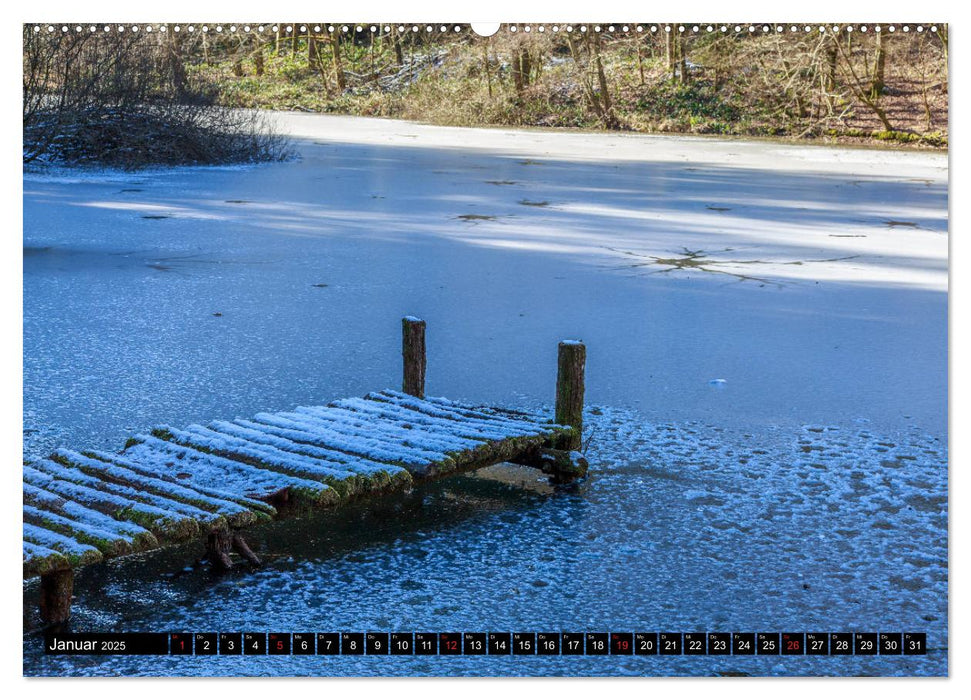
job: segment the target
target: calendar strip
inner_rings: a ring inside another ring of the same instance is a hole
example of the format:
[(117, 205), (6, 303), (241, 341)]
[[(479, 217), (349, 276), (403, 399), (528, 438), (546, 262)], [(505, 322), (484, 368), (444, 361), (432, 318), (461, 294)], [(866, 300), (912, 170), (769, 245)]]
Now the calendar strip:
[(49, 655), (127, 655), (264, 656), (268, 655), (367, 656), (680, 656), (694, 655), (725, 656), (899, 656), (927, 655), (927, 634), (921, 632), (292, 632), (180, 632), (176, 633), (83, 633), (51, 634), (45, 635), (45, 653)]

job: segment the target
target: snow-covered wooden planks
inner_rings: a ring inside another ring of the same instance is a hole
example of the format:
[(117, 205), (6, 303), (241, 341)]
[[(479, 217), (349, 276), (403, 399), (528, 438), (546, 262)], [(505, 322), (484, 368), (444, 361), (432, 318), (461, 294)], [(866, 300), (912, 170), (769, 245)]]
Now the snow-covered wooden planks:
[(440, 398), (420, 398), (387, 389), (364, 397), (230, 421), (219, 421), (179, 428), (164, 426), (132, 438), (121, 453), (58, 449), (49, 457), (24, 466), (24, 577), (34, 576), (199, 537), (223, 528), (239, 529), (279, 515), (276, 506), (304, 508), (331, 507), (372, 493), (409, 487), (413, 481), (445, 475), (516, 458), (545, 445), (571, 429), (546, 423), (524, 413), (465, 405)]

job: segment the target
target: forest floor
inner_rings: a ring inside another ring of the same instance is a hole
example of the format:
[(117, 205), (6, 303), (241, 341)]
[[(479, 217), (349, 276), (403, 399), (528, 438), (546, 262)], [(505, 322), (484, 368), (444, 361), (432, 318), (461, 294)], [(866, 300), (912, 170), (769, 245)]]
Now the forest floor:
[[(275, 110), (398, 118), (445, 126), (549, 127), (572, 130), (605, 130), (602, 122), (588, 107), (570, 61), (552, 56), (544, 67), (542, 77), (518, 92), (500, 72), (494, 81), (484, 79), (467, 50), (455, 49), (411, 56), (400, 71), (374, 80), (358, 80), (342, 92), (336, 91), (327, 70), (312, 70), (303, 57), (267, 58), (261, 76), (248, 64), (238, 64), (236, 75), (228, 62), (193, 68), (199, 78), (212, 84), (222, 105)], [(768, 84), (750, 84), (743, 81), (720, 83), (713, 72), (699, 68), (687, 85), (672, 84), (657, 61), (644, 61), (643, 74), (631, 68), (628, 57), (605, 54), (616, 123), (611, 130), (646, 133), (712, 134), (838, 145), (874, 145), (928, 149), (946, 149), (948, 141), (948, 94), (945, 80), (928, 86), (927, 80), (903, 71), (892, 76), (879, 103), (892, 127), (889, 131), (872, 109), (845, 94), (824, 100), (812, 98), (803, 117), (793, 116)]]

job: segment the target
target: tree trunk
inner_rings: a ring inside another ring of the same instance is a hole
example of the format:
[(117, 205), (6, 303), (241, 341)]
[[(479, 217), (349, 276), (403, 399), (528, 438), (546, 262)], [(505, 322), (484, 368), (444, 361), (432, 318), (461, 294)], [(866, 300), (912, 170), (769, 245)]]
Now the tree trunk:
[[(594, 88), (591, 76), (591, 68), (582, 60), (581, 55), (580, 48), (571, 35), (568, 35), (567, 40), (571, 55), (580, 75), (580, 81), (590, 106), (593, 111), (602, 122), (606, 123), (607, 118), (598, 93)], [(593, 52), (590, 46), (590, 38), (584, 39), (589, 60), (589, 54)]]
[(375, 45), (374, 36), (370, 34), (369, 41), (369, 81), (377, 80), (377, 75), (375, 67)]
[(687, 68), (684, 39), (683, 34), (679, 33), (677, 37), (677, 47), (679, 70), (680, 76), (679, 80), (682, 85), (686, 85), (689, 80)]
[(391, 39), (397, 65), (400, 68), (404, 66), (404, 60), (401, 42), (401, 38), (396, 27), (392, 25), (391, 34)]
[(484, 69), (487, 82), (488, 93), (490, 100), (493, 96), (492, 79), (489, 54), (488, 49), (488, 38), (482, 42), (483, 48), (483, 55)]
[(181, 46), (180, 33), (174, 31), (174, 25), (169, 25), (166, 33), (167, 41), (167, 51), (172, 83), (177, 98), (181, 98), (185, 95), (186, 89), (186, 74), (181, 52)]
[(676, 80), (676, 66), (674, 42), (673, 42), (670, 31), (665, 31), (665, 47), (667, 68), (670, 79), (672, 82)]
[(874, 62), (873, 77), (871, 83), (870, 91), (871, 99), (877, 100), (881, 96), (885, 86), (885, 67), (886, 55), (883, 36), (884, 32), (876, 32), (876, 53)]
[(512, 74), (515, 88), (517, 93), (522, 93), (527, 86), (528, 88), (531, 70), (529, 50), (524, 46), (517, 50), (513, 63)]
[(938, 35), (940, 39), (942, 47), (943, 61), (944, 69), (942, 81), (944, 90), (948, 91), (948, 78), (949, 74), (948, 70), (949, 62), (949, 56), (948, 52), (949, 42), (949, 28), (947, 24), (939, 28)]
[(618, 122), (613, 112), (612, 105), (601, 54), (600, 39), (600, 35), (595, 35), (592, 39), (591, 44), (594, 56), (594, 63), (598, 84), (600, 101), (602, 109), (602, 118), (605, 128), (611, 129), (617, 127)]
[(636, 54), (639, 77), (639, 85), (643, 86), (645, 83), (645, 79), (642, 55), (642, 48), (640, 38), (638, 37), (636, 45)]
[(331, 39), (332, 56), (333, 64), (333, 70), (337, 87), (339, 93), (343, 93), (346, 89), (346, 82), (343, 69), (340, 46), (340, 34), (334, 33)]
[(835, 92), (837, 83), (837, 65), (838, 57), (836, 39), (835, 37), (830, 36), (826, 52), (827, 56), (827, 73), (826, 90), (831, 93)]
[(261, 41), (257, 37), (257, 43), (253, 58), (256, 76), (260, 77), (264, 75), (265, 64), (264, 63), (263, 46)]
[(207, 37), (207, 33), (202, 33), (202, 44), (204, 63), (205, 61), (206, 65), (211, 67), (212, 64), (210, 59), (209, 46)]

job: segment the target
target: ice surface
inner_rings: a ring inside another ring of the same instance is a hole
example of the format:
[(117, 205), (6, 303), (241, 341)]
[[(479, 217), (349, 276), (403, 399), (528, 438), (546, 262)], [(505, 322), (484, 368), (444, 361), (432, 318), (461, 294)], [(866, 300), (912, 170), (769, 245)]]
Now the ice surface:
[[(450, 481), (420, 509), (349, 553), (276, 561), (261, 572), (135, 612), (140, 629), (456, 629), (609, 628), (728, 629), (925, 629), (936, 642), (929, 657), (786, 658), (779, 673), (924, 675), (947, 673), (947, 155), (934, 153), (822, 148), (735, 140), (433, 127), (391, 121), (280, 114), (283, 127), (299, 137), (300, 161), (258, 167), (24, 177), (24, 420), (26, 457), (37, 458), (57, 446), (118, 448), (129, 435), (161, 422), (179, 425), (358, 396), (400, 380), (400, 318), (418, 312), (428, 323), (428, 392), (477, 403), (535, 408), (551, 419), (559, 339), (582, 337), (587, 348), (586, 402), (599, 411), (585, 416), (593, 476), (579, 491), (550, 498), (479, 492)], [(681, 657), (645, 666), (642, 659), (521, 660), (431, 658), (235, 660), (59, 659), (28, 653), (27, 673), (535, 674), (647, 674), (770, 673), (780, 660)], [(236, 489), (219, 458), (149, 440), (126, 451), (188, 475), (190, 487)], [(243, 480), (270, 493), (298, 479), (255, 468)], [(145, 596), (146, 582), (117, 583), (106, 595), (121, 608)], [(320, 415), (290, 413), (285, 430), (306, 430)], [(438, 454), (477, 442), (455, 437), (426, 448)], [(523, 207), (521, 199), (550, 201), (547, 207)], [(147, 211), (172, 213), (169, 219), (143, 219)]]
[[(655, 422), (634, 411), (592, 406), (584, 418), (592, 439), (586, 455), (596, 471), (580, 488), (546, 495), (532, 489), (458, 477), (419, 489), (420, 506), (393, 518), (385, 509), (355, 521), (354, 535), (334, 536), (328, 523), (306, 523), (303, 548), (271, 556), (262, 570), (213, 584), (168, 584), (167, 595), (142, 602), (147, 581), (117, 576), (110, 592), (77, 605), (77, 625), (96, 618), (102, 608), (123, 610), (127, 624), (149, 629), (411, 630), (708, 630), (900, 630), (928, 632), (930, 652), (926, 657), (602, 657), (514, 658), (327, 657), (245, 660), (98, 658), (82, 662), (43, 656), (39, 643), (28, 650), (28, 670), (86, 675), (138, 674), (435, 675), (604, 675), (762, 675), (938, 675), (947, 671), (947, 450), (944, 441), (912, 429), (884, 433), (867, 428), (809, 425), (748, 432), (703, 422)], [(268, 536), (263, 548), (270, 551), (277, 540)]]
[[(427, 393), (495, 405), (551, 401), (556, 377), (556, 343), (581, 336), (588, 349), (587, 402), (639, 408), (658, 420), (715, 418), (724, 425), (869, 421), (888, 429), (913, 424), (942, 434), (946, 415), (947, 164), (946, 154), (818, 147), (681, 137), (447, 129), (391, 121), (281, 114), (281, 125), (298, 136), (299, 161), (263, 166), (24, 177), (24, 419), (27, 457), (41, 456), (56, 445), (116, 448), (133, 432), (163, 422), (177, 425), (362, 395), (400, 379), (400, 318), (417, 312), (429, 323)], [(174, 215), (169, 220), (142, 219), (146, 205)], [(695, 268), (685, 251), (702, 252), (710, 262)], [(715, 376), (729, 381), (724, 391), (713, 392), (706, 382)], [(472, 223), (455, 218), (468, 212), (497, 217)], [(517, 204), (524, 197), (552, 202), (544, 209)]]

